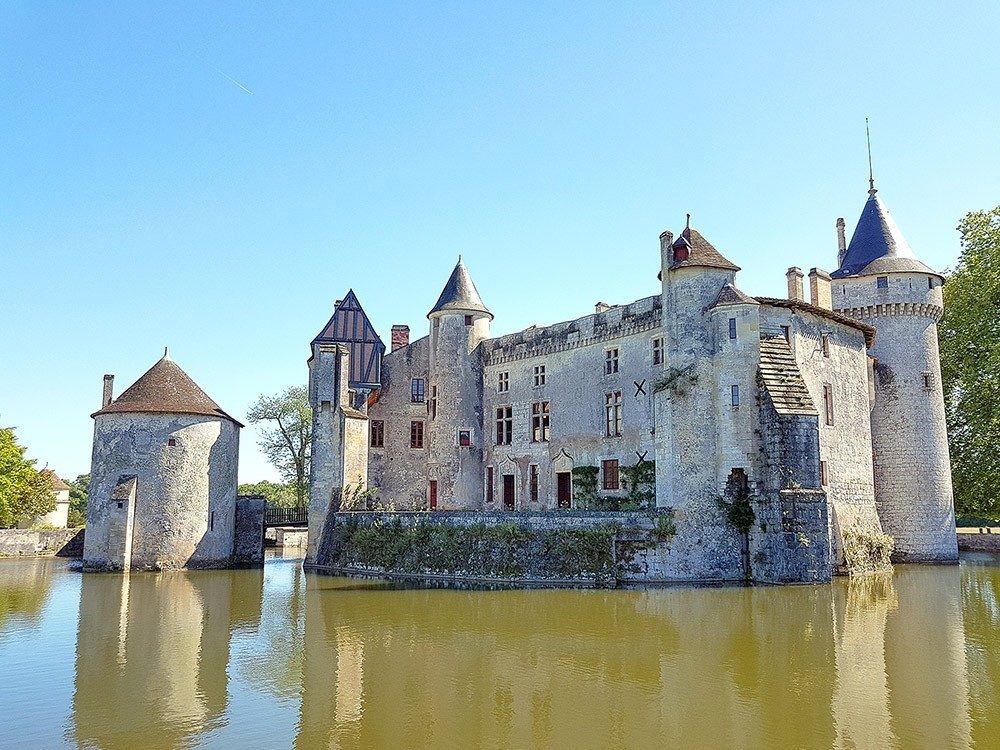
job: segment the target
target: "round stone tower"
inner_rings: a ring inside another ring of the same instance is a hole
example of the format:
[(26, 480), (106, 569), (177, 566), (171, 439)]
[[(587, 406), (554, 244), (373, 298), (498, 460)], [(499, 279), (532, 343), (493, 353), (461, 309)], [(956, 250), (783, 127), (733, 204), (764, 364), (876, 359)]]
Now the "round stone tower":
[(433, 309), (428, 314), (430, 329), (429, 382), (426, 395), (428, 406), (428, 501), (432, 508), (483, 508), (483, 448), (486, 437), (483, 433), (483, 364), (477, 348), (482, 341), (489, 338), (492, 315), (483, 302), (460, 256), (458, 262)]
[(233, 551), (239, 432), (242, 425), (223, 411), (167, 354), (116, 399), (112, 400), (111, 376), (105, 376), (103, 407), (93, 414), (95, 425), (83, 568), (90, 570), (132, 570), (189, 567), (222, 567), (229, 564)]
[(875, 358), (875, 403), (871, 416), (876, 503), (883, 529), (895, 539), (895, 560), (904, 561), (956, 562), (957, 556), (952, 485), (936, 326), (943, 312), (942, 276), (918, 260), (880, 199), (872, 181), (869, 196), (849, 245), (845, 247), (842, 219), (837, 222), (840, 235), (840, 267), (832, 275), (832, 308), (876, 327), (876, 336), (870, 352)]

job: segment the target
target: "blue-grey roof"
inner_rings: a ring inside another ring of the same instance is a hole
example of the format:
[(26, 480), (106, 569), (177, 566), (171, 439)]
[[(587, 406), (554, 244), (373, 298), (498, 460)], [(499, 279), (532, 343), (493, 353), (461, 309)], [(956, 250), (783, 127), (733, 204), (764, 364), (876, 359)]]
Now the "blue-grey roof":
[(873, 275), (894, 272), (917, 272), (940, 275), (918, 260), (873, 187), (865, 205), (840, 267), (830, 276), (835, 279), (850, 276)]
[(427, 316), (442, 311), (456, 311), (479, 312), (484, 313), (492, 319), (493, 315), (484, 304), (460, 256), (457, 264), (446, 284), (437, 302)]

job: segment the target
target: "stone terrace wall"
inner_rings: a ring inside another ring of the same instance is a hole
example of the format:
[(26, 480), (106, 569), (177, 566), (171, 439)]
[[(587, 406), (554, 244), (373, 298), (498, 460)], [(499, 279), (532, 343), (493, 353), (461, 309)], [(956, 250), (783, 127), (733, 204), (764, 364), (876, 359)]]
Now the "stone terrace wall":
[[(707, 579), (685, 575), (685, 571), (703, 568), (696, 565), (692, 568), (691, 558), (703, 553), (704, 539), (685, 538), (687, 534), (670, 534), (674, 516), (668, 508), (656, 511), (620, 512), (567, 511), (545, 512), (451, 512), (339, 513), (332, 516), (314, 559), (307, 559), (304, 567), (334, 573), (409, 579), (439, 579), (476, 582), (506, 582), (521, 585), (614, 585), (618, 583), (656, 584), (702, 581)], [(611, 528), (608, 552), (615, 568), (608, 576), (580, 575), (500, 576), (487, 569), (446, 570), (427, 568), (385, 569), (375, 562), (358, 559), (346, 562), (343, 557), (345, 540), (351, 528), (383, 527), (399, 523), (399, 533), (385, 542), (390, 544), (418, 526), (450, 526), (459, 529), (469, 529), (478, 525), (491, 529), (523, 530), (523, 546), (514, 552), (523, 561), (525, 570), (545, 570), (559, 568), (558, 561), (538, 559), (559, 546), (558, 534), (563, 533), (569, 538), (575, 532), (594, 532), (598, 534)], [(781, 581), (816, 581), (814, 565), (798, 564), (793, 560), (783, 566)], [(736, 582), (743, 580), (743, 570), (735, 566), (730, 572), (711, 580)], [(790, 557), (799, 556), (799, 550), (789, 550)], [(796, 570), (801, 570), (801, 577), (794, 578)]]
[(84, 529), (0, 529), (0, 557), (29, 557), (42, 556), (81, 557), (83, 552)]

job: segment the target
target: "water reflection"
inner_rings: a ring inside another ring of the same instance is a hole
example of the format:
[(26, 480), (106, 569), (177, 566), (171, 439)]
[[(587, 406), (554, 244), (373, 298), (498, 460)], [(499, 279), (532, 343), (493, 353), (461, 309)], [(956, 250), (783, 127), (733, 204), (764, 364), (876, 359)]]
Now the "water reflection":
[[(35, 561), (0, 566), (0, 685), (23, 685), (33, 677), (5, 669), (27, 633), (39, 644), (30, 655), (40, 674), (68, 673), (65, 659), (47, 658), (58, 617), (75, 624), (75, 695), (48, 706), (44, 688), (32, 687), (31, 704), (39, 712), (34, 746), (129, 747), (274, 746), (358, 748), (397, 747), (796, 747), (827, 748), (994, 747), (1000, 734), (1000, 557), (967, 557), (962, 567), (900, 567), (893, 576), (838, 580), (832, 586), (604, 591), (466, 591), (408, 588), (304, 574), (296, 561), (275, 562), (262, 571), (217, 571), (109, 576), (73, 574)], [(79, 585), (79, 609), (60, 609)], [(65, 733), (52, 738), (43, 732), (65, 721)]]
[(261, 609), (261, 574), (220, 575), (207, 572), (117, 575), (84, 575), (81, 583), (75, 690), (73, 701), (73, 738), (79, 746), (110, 748), (133, 748), (137, 746), (183, 747), (195, 744), (199, 735), (223, 721), (227, 708), (227, 673), (231, 629), (258, 621)]

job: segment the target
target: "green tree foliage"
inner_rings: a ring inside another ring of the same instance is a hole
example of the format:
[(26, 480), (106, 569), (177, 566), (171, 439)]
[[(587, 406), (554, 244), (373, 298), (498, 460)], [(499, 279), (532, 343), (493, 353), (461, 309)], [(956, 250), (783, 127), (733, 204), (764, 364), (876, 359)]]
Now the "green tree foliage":
[(277, 507), (297, 507), (298, 499), (294, 487), (286, 484), (280, 484), (264, 480), (256, 483), (239, 484), (238, 489), (238, 495), (258, 495), (267, 498), (268, 504)]
[(87, 505), (89, 490), (90, 478), (90, 474), (78, 475), (76, 479), (67, 483), (70, 487), (69, 499), (70, 499), (67, 524), (71, 527), (77, 527), (85, 525), (86, 521)]
[(0, 428), (0, 528), (13, 527), (21, 520), (46, 513), (55, 508), (55, 498), (53, 492), (53, 483), (50, 475), (41, 473), (34, 468), (35, 461), (24, 459), (25, 448), (18, 444), (13, 428)]
[(944, 289), (945, 313), (938, 329), (956, 508), (957, 512), (1000, 517), (1000, 210), (999, 206), (991, 210), (972, 212), (964, 217), (958, 227), (961, 237), (962, 251), (956, 268), (948, 274)]
[(294, 489), (298, 507), (304, 507), (307, 501), (312, 431), (312, 412), (308, 402), (307, 388), (299, 386), (293, 386), (274, 396), (261, 396), (248, 412), (247, 419), (251, 424), (268, 424), (261, 431), (259, 446), (273, 466), (277, 468), (284, 481)]

